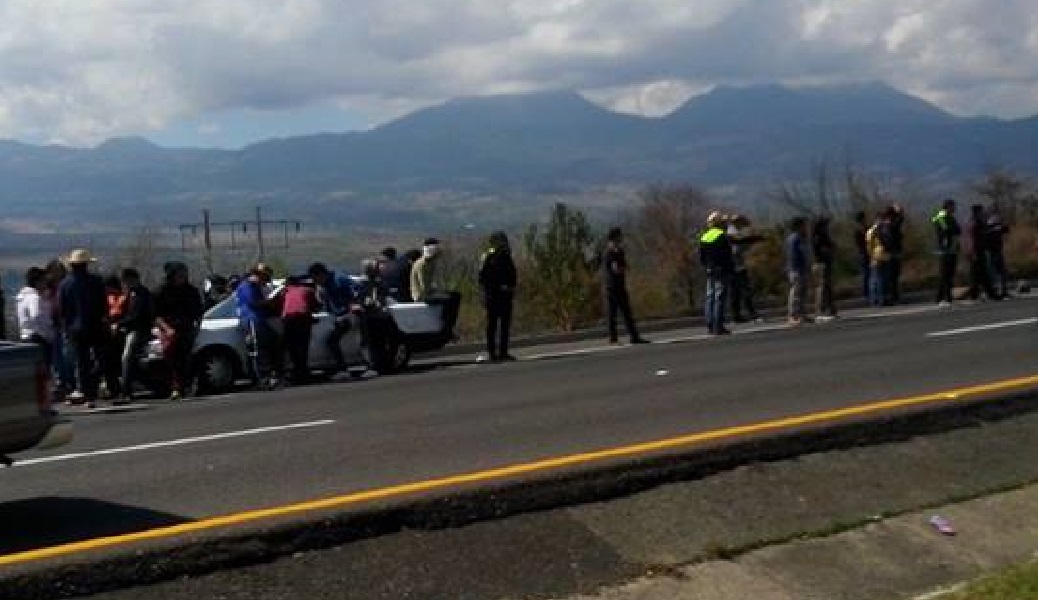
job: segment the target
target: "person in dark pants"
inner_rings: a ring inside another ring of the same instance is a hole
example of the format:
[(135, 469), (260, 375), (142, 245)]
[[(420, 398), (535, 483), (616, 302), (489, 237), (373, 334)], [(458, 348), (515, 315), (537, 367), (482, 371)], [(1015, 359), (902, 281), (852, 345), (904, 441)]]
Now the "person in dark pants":
[(118, 325), (125, 312), (126, 304), (126, 297), (122, 282), (118, 276), (109, 276), (104, 279), (107, 303), (107, 321), (109, 325), (108, 338), (106, 342), (107, 357), (105, 361), (106, 369), (102, 376), (109, 399), (117, 400), (122, 397), (120, 380), (122, 357), (125, 341), (125, 337)]
[(68, 346), (75, 358), (76, 375), (78, 391), (82, 393), (85, 405), (91, 408), (95, 406), (98, 398), (98, 375), (106, 371), (106, 345), (108, 330), (106, 319), (107, 305), (104, 283), (101, 277), (89, 272), (89, 264), (95, 261), (87, 250), (79, 249), (72, 252), (67, 260), (71, 271), (61, 284), (58, 293), (61, 321)]
[(715, 211), (707, 218), (707, 227), (700, 236), (699, 256), (706, 273), (705, 306), (705, 317), (709, 335), (727, 335), (731, 333), (725, 327), (725, 311), (727, 300), (727, 291), (734, 273), (734, 261), (732, 247), (726, 232), (725, 218)]
[(622, 315), (631, 344), (641, 344), (649, 342), (639, 335), (631, 310), (629, 296), (626, 284), (627, 261), (623, 246), (623, 237), (622, 228), (614, 227), (608, 232), (607, 243), (603, 257), (603, 276), (605, 287), (608, 333), (608, 341), (612, 344), (618, 343), (617, 312)]
[(254, 371), (259, 384), (263, 387), (272, 389), (278, 387), (283, 366), (281, 346), (281, 339), (270, 323), (270, 319), (277, 314), (274, 299), (269, 298), (264, 285), (265, 274), (258, 264), (251, 269), (248, 275), (235, 289), (235, 301), (241, 326), (251, 338), (251, 352), (255, 358)]
[(811, 237), (813, 261), (813, 274), (815, 286), (815, 322), (824, 322), (834, 319), (838, 316), (833, 293), (833, 271), (836, 252), (836, 246), (830, 232), (830, 218), (824, 215), (817, 218), (814, 224)]
[(515, 288), (517, 284), (517, 271), (511, 255), (509, 242), (505, 232), (499, 231), (492, 234), (489, 239), (489, 248), (482, 256), (479, 278), (486, 314), (486, 341), (489, 360), (493, 362), (516, 360), (509, 352), (509, 343)]
[[(751, 224), (748, 218), (742, 215), (736, 215), (727, 229), (727, 234), (732, 247), (734, 272), (731, 284), (731, 299), (733, 322), (738, 323), (762, 320), (754, 305), (754, 295), (746, 258), (748, 253), (754, 244), (758, 243), (764, 239), (761, 235), (752, 233), (749, 228)], [(742, 313), (745, 306), (746, 314)]]
[(175, 262), (165, 264), (165, 281), (156, 292), (155, 297), (156, 322), (163, 338), (166, 355), (171, 371), (171, 400), (177, 400), (189, 393), (192, 372), (191, 367), (192, 353), (197, 332), (204, 310), (203, 300), (200, 292), (189, 280), (189, 272), (187, 266), (182, 263)]
[(785, 248), (786, 271), (789, 283), (788, 308), (788, 318), (790, 325), (799, 326), (804, 322), (805, 314), (805, 306), (809, 274), (808, 269), (809, 262), (807, 245), (807, 220), (802, 217), (794, 217), (791, 222), (791, 233), (786, 237)]
[(890, 214), (890, 259), (888, 263), (888, 284), (885, 291), (884, 305), (894, 305), (900, 303), (900, 285), (903, 260), (904, 234), (903, 230), (905, 219), (903, 207), (899, 204), (894, 204), (888, 209)]
[(941, 209), (931, 220), (934, 227), (937, 243), (937, 253), (939, 261), (939, 276), (937, 296), (936, 300), (941, 307), (952, 306), (952, 293), (957, 268), (960, 245), (961, 228), (955, 217), (956, 205), (955, 201), (951, 199), (946, 199), (943, 204)]
[(971, 216), (967, 226), (967, 256), (970, 266), (970, 284), (968, 296), (973, 300), (979, 299), (982, 291), (988, 300), (1002, 300), (1001, 296), (993, 288), (988, 270), (988, 262), (985, 250), (985, 234), (987, 226), (983, 206), (978, 204), (971, 207)]
[(984, 242), (987, 263), (994, 290), (1003, 298), (1009, 298), (1009, 278), (1004, 255), (1005, 238), (1009, 232), (1009, 226), (1003, 221), (1001, 213), (997, 205), (991, 207), (987, 215)]
[(282, 312), (282, 320), (284, 331), (284, 345), (292, 366), (291, 383), (301, 385), (308, 383), (310, 378), (309, 359), (309, 350), (314, 319), (314, 313), (320, 308), (313, 287), (305, 285), (299, 277), (290, 277), (286, 279)]
[(308, 270), (308, 274), (314, 282), (318, 299), (334, 317), (336, 321), (335, 327), (325, 342), (336, 363), (336, 367), (339, 372), (345, 372), (348, 367), (345, 360), (340, 343), (350, 326), (349, 316), (356, 307), (359, 311), (359, 306), (348, 277), (338, 276), (323, 264), (318, 262), (311, 265)]
[(860, 271), (862, 282), (862, 295), (867, 301), (871, 296), (871, 274), (872, 268), (870, 255), (868, 247), (868, 236), (869, 226), (867, 223), (867, 216), (864, 211), (860, 211), (855, 214), (854, 220), (855, 224), (854, 235), (854, 242), (858, 255)]
[(139, 272), (132, 268), (122, 269), (120, 277), (126, 297), (123, 315), (115, 325), (124, 337), (124, 346), (120, 356), (122, 380), (121, 387), (121, 396), (116, 403), (124, 403), (132, 400), (134, 388), (138, 378), (140, 354), (149, 341), (154, 322), (155, 308), (151, 292), (142, 284)]

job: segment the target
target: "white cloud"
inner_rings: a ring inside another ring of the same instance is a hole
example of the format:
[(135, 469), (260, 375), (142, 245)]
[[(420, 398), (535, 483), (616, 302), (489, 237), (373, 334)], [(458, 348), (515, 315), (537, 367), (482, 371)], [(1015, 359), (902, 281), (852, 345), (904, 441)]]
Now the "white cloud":
[(287, 109), (328, 102), (359, 108), (377, 118), (452, 96), (547, 89), (578, 89), (617, 109), (655, 114), (692, 93), (718, 83), (883, 80), (923, 95), (956, 112), (1013, 116), (1038, 113), (1038, 8), (1032, 0), (871, 0), (865, 3), (836, 0), (527, 0), (293, 0), (78, 0), (74, 1), (4, 0), (0, 5), (0, 136), (90, 144), (111, 135), (146, 133), (179, 121), (235, 109)]

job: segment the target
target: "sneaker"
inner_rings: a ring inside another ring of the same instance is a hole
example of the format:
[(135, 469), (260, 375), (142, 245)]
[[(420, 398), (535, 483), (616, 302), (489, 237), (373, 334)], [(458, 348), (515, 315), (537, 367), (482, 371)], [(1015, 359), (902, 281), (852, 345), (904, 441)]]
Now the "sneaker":
[(75, 405), (83, 403), (85, 399), (85, 395), (81, 391), (75, 390), (65, 396), (66, 402), (71, 405)]
[(761, 324), (766, 322), (766, 320), (764, 317), (757, 315), (752, 318), (752, 321), (757, 324)]
[(174, 390), (170, 392), (169, 400), (172, 401), (178, 401), (182, 399), (182, 395), (180, 391), (178, 390)]
[(952, 305), (952, 303), (948, 301), (944, 300), (943, 300), (939, 302), (937, 306), (940, 308), (950, 308)]
[(494, 358), (487, 354), (479, 354), (476, 359), (477, 364), (484, 364), (490, 362), (494, 362)]
[(789, 325), (795, 327), (802, 325), (804, 321), (803, 318), (797, 317), (791, 317), (788, 321)]
[(509, 353), (506, 353), (497, 358), (499, 362), (515, 362), (519, 359)]
[(609, 341), (608, 339), (608, 344), (614, 346), (619, 345), (619, 341), (615, 339), (610, 339)]
[(634, 345), (648, 344), (652, 343), (650, 341), (644, 338), (640, 337), (636, 337), (631, 339), (630, 343)]
[(820, 315), (815, 317), (815, 322), (820, 323), (825, 323), (833, 321), (837, 317), (830, 315)]
[(719, 336), (723, 336), (732, 335), (731, 331), (727, 329), (722, 327), (722, 328), (716, 331), (715, 335)]

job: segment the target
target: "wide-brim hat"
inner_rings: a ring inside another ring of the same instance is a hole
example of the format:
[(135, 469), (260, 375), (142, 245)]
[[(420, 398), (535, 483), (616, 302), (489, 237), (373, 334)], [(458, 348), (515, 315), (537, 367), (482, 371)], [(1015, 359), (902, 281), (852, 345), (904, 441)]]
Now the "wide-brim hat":
[(80, 248), (72, 251), (67, 258), (66, 261), (71, 265), (92, 263), (97, 261), (88, 250)]

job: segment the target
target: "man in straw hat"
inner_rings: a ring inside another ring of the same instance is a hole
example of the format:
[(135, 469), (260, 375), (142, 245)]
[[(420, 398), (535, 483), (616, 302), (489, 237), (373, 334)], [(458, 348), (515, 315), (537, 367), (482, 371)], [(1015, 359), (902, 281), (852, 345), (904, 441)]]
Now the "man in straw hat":
[(96, 261), (87, 249), (75, 249), (66, 259), (71, 273), (59, 284), (58, 299), (60, 319), (64, 334), (75, 359), (76, 375), (79, 390), (83, 395), (83, 401), (89, 409), (95, 407), (98, 395), (98, 374), (105, 372), (107, 328), (107, 300), (104, 282), (101, 277), (90, 272), (89, 265)]

